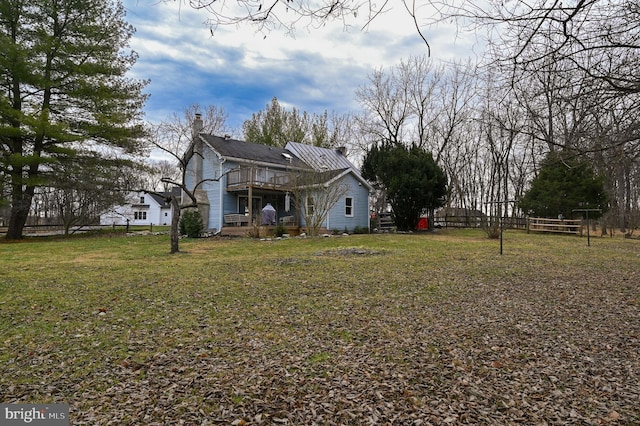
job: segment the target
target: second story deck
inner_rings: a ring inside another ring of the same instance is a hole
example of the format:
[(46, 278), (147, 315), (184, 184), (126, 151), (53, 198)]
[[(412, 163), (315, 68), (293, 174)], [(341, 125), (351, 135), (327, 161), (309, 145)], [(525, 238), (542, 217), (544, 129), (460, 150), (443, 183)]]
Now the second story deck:
[(258, 167), (244, 167), (239, 169), (233, 170), (227, 174), (227, 191), (239, 191), (248, 189), (249, 187), (285, 191), (292, 190), (295, 180), (296, 174), (288, 171)]

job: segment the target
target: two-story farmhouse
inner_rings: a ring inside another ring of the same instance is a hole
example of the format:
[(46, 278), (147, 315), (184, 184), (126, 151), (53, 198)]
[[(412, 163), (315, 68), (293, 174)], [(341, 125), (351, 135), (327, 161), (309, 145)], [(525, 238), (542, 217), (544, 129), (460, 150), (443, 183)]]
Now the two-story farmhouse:
[(167, 200), (171, 193), (166, 193), (131, 192), (127, 197), (127, 204), (114, 206), (100, 215), (100, 225), (170, 225), (172, 218), (172, 214), (171, 207)]
[[(263, 209), (268, 205), (274, 209), (276, 222), (306, 228), (304, 209), (313, 209), (314, 197), (309, 195), (304, 201), (294, 199), (300, 192), (300, 185), (340, 185), (346, 189), (331, 207), (321, 225), (326, 230), (345, 230), (352, 231), (357, 228), (369, 229), (369, 193), (372, 188), (361, 176), (358, 171), (346, 157), (343, 149), (329, 149), (289, 142), (284, 149), (197, 132), (200, 118), (196, 117), (194, 125), (194, 140), (186, 155), (190, 160), (188, 164), (185, 183), (188, 188), (195, 188), (198, 207), (204, 218), (206, 229), (224, 232), (225, 228), (251, 226), (260, 223)], [(314, 183), (305, 183), (300, 180), (300, 175), (314, 175)]]

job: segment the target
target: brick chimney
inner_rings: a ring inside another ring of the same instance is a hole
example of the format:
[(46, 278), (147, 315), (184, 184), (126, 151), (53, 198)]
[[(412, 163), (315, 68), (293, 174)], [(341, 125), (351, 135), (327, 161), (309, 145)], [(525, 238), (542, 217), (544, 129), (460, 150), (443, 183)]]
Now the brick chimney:
[(193, 154), (194, 168), (194, 185), (198, 185), (194, 192), (194, 194), (197, 200), (197, 208), (203, 218), (203, 224), (205, 229), (209, 229), (209, 214), (210, 204), (207, 193), (203, 190), (202, 185), (199, 185), (203, 180), (203, 142), (199, 135), (203, 132), (204, 126), (201, 113), (196, 113), (192, 125), (192, 139), (194, 155)]
[(195, 118), (192, 124), (192, 136), (194, 155), (193, 159), (194, 161), (194, 171), (195, 175), (196, 183), (202, 181), (203, 177), (202, 172), (202, 142), (200, 139), (199, 135), (203, 130), (204, 127), (202, 117), (200, 113), (196, 113)]
[(204, 127), (201, 113), (195, 113), (195, 118), (192, 124), (192, 135), (194, 139), (196, 138), (198, 134), (202, 132)]

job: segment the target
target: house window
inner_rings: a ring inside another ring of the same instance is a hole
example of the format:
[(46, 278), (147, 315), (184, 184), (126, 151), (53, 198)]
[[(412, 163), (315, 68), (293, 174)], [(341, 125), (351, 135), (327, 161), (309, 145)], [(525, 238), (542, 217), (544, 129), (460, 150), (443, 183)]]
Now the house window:
[(345, 216), (349, 217), (353, 217), (353, 198), (351, 197), (346, 197), (345, 200)]
[(134, 212), (134, 220), (146, 220), (147, 218), (147, 212), (145, 211), (141, 211), (139, 212)]
[(165, 211), (164, 216), (167, 217), (168, 215), (167, 211), (166, 213)]
[(145, 198), (146, 197), (142, 196), (140, 198), (140, 204), (144, 204), (145, 202)]
[(314, 212), (314, 204), (315, 202), (313, 197), (308, 195), (306, 205), (306, 209), (308, 216), (313, 216)]

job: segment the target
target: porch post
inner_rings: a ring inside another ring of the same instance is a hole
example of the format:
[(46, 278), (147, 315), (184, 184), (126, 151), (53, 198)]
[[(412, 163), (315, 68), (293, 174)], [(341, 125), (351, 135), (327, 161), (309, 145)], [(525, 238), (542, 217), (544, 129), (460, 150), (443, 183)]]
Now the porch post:
[(253, 189), (252, 183), (250, 181), (248, 188), (248, 205), (249, 223), (250, 227), (252, 224), (253, 212), (252, 205), (253, 205), (252, 201), (253, 197), (252, 198), (253, 193), (252, 189)]

